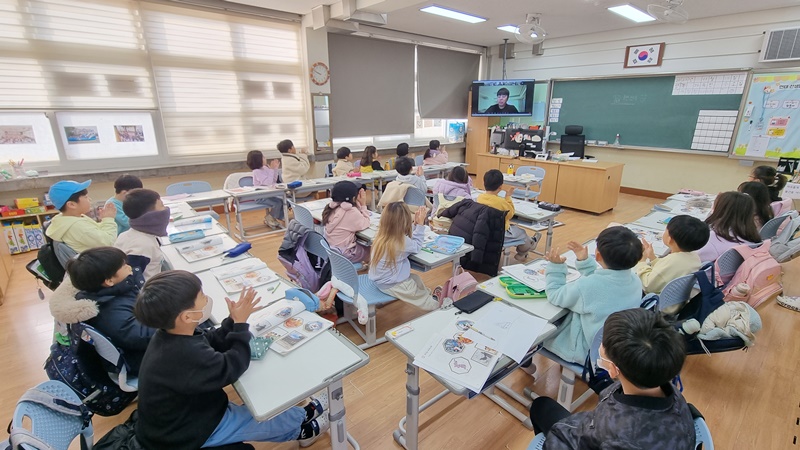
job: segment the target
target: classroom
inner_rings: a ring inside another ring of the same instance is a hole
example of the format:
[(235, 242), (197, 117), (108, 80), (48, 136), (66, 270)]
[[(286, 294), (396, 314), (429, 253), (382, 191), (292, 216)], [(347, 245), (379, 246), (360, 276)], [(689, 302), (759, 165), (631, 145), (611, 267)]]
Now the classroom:
[[(556, 295), (604, 272), (622, 272), (647, 294), (646, 276), (660, 259), (689, 254), (706, 255), (713, 238), (725, 247), (700, 262), (713, 261), (736, 243), (776, 240), (795, 224), (800, 196), (800, 122), (790, 116), (800, 105), (800, 4), (795, 0), (656, 0), (508, 2), (376, 0), (2, 0), (0, 10), (0, 225), (7, 245), (0, 245), (0, 352), (6, 360), (0, 382), (0, 419), (11, 422), (23, 393), (50, 379), (52, 348), (73, 351), (52, 291), (35, 273), (47, 240), (42, 225), (70, 213), (114, 235), (113, 240), (95, 239), (64, 257), (76, 261), (99, 244), (122, 248), (133, 271), (120, 282), (132, 284), (128, 317), (136, 322), (152, 270), (181, 269), (203, 284), (197, 301), (176, 311), (178, 323), (192, 334), (195, 322), (222, 325), (216, 332), (241, 336), (243, 320), (263, 339), (249, 340), (251, 361), (215, 393), (238, 405), (250, 421), (281, 423), (306, 408), (297, 438), (220, 440), (216, 428), (194, 425), (141, 448), (214, 448), (311, 449), (538, 449), (557, 439), (567, 423), (543, 426), (530, 408), (545, 397), (572, 413), (599, 411), (625, 389), (646, 390), (628, 378), (619, 351), (609, 350), (610, 313), (629, 308), (643, 313), (638, 303), (604, 312), (580, 342), (581, 361), (567, 361), (555, 344), (582, 319)], [(750, 320), (745, 338), (733, 337), (730, 349), (705, 348), (709, 341), (685, 336), (688, 353), (673, 382), (649, 387), (702, 414), (694, 423), (706, 449), (790, 449), (800, 438), (800, 390), (795, 383), (800, 359), (800, 299), (792, 293), (800, 262), (765, 253), (783, 283), (769, 282), (764, 300), (723, 303)], [(155, 410), (131, 371), (128, 381), (104, 361), (111, 385), (122, 393), (118, 412), (91, 416), (95, 444), (137, 410)], [(607, 270), (604, 238), (635, 235), (638, 258), (620, 270)], [(119, 242), (112, 210), (132, 217), (127, 233), (139, 232), (159, 259), (145, 258)], [(582, 379), (584, 366), (605, 370), (623, 382), (614, 396), (597, 395)], [(450, 304), (450, 283), (468, 273), (476, 283), (464, 300), (486, 299), (476, 311), (461, 313), (468, 302)], [(499, 353), (489, 345), (489, 319), (513, 314), (516, 321)], [(327, 260), (329, 285), (309, 283), (292, 258), (305, 244), (317, 277)], [(70, 300), (85, 299), (78, 264), (58, 262)], [(711, 231), (711, 237), (688, 252), (672, 219)], [(748, 207), (746, 232), (714, 230), (715, 224), (743, 211), (733, 199)], [(148, 206), (136, 214), (159, 222), (159, 232), (121, 207), (132, 193)], [(685, 280), (696, 268), (670, 277), (691, 298), (705, 285)], [(395, 240), (416, 247), (390, 262), (389, 229), (399, 230)], [(476, 201), (453, 201), (445, 187), (457, 184)], [(716, 282), (739, 280), (740, 272), (725, 273), (718, 260)], [(112, 339), (77, 326), (85, 330), (74, 343)], [(677, 433), (667, 433), (659, 448), (680, 448)], [(595, 274), (578, 276), (585, 248)], [(247, 306), (251, 286), (267, 309)], [(498, 225), (479, 229), (476, 209)], [(762, 189), (770, 198), (768, 213), (758, 204)], [(115, 272), (98, 281), (116, 289)], [(156, 339), (172, 333), (147, 324)], [(613, 9), (627, 4), (633, 19)], [(731, 214), (713, 207), (724, 198)], [(654, 426), (638, 436), (665, 432)], [(496, 205), (514, 210), (505, 218)]]

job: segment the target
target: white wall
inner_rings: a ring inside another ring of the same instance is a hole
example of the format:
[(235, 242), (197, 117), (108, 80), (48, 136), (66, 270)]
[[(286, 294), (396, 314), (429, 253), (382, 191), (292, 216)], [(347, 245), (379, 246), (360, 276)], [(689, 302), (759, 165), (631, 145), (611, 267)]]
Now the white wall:
[[(800, 27), (800, 6), (704, 19), (691, 20), (684, 25), (662, 24), (645, 24), (636, 28), (547, 40), (544, 44), (544, 56), (532, 56), (529, 46), (515, 45), (515, 58), (507, 61), (507, 78), (533, 78), (539, 80), (559, 78), (603, 76), (750, 68), (767, 70), (800, 66), (800, 62), (786, 63), (758, 63), (758, 53), (762, 46), (764, 32), (773, 29)], [(620, 151), (591, 149), (586, 151), (602, 158), (625, 163), (622, 185), (628, 187), (665, 192), (673, 192), (680, 187), (693, 187), (713, 192), (732, 189), (745, 179), (749, 169), (740, 165), (738, 161), (726, 158), (652, 151)], [(666, 42), (662, 67), (624, 69), (625, 46)], [(494, 56), (490, 62), (490, 78), (502, 78), (502, 61)], [(681, 176), (673, 176), (678, 168)], [(494, 48), (493, 55), (499, 54)]]

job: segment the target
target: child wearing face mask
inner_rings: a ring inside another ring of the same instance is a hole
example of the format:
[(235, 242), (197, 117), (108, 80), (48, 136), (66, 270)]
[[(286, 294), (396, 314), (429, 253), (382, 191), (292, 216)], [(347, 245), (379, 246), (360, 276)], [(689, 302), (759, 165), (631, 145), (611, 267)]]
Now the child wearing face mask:
[(636, 308), (612, 313), (605, 321), (597, 366), (606, 370), (611, 377), (619, 380), (600, 392), (598, 406), (592, 411), (571, 414), (553, 399), (543, 396), (533, 399), (530, 414), (535, 433), (546, 433), (546, 448), (569, 449), (619, 449), (646, 448), (650, 450), (695, 450), (695, 431), (692, 416), (699, 416), (670, 382), (681, 370), (685, 357), (683, 337), (657, 312)]
[(145, 281), (161, 271), (164, 257), (157, 239), (160, 236), (167, 236), (167, 228), (170, 217), (170, 209), (164, 206), (157, 192), (147, 189), (134, 189), (128, 192), (123, 202), (123, 210), (129, 219), (130, 229), (119, 235), (113, 245), (128, 254), (128, 262), (131, 266), (142, 268)]
[(175, 450), (193, 450), (205, 447), (215, 447), (247, 441), (281, 442), (299, 440), (302, 447), (310, 445), (329, 427), (326, 410), (327, 399), (314, 398), (304, 407), (293, 407), (266, 421), (257, 421), (245, 406), (229, 402), (224, 387), (236, 381), (248, 368), (250, 361), (250, 333), (247, 319), (258, 307), (260, 300), (251, 288), (243, 290), (237, 302), (226, 298), (230, 316), (223, 320), (219, 328), (203, 332), (196, 331), (195, 327), (210, 317), (213, 301), (203, 293), (200, 279), (194, 274), (184, 271), (173, 270), (160, 273), (146, 282), (136, 303), (135, 316), (143, 323), (157, 329), (143, 360), (139, 375), (139, 420), (136, 427), (136, 437), (144, 448), (167, 448)]
[[(50, 309), (54, 318), (63, 325), (84, 322), (95, 328), (106, 337), (118, 348), (123, 349), (130, 376), (136, 376), (146, 349), (155, 329), (143, 325), (135, 319), (133, 311), (137, 296), (144, 282), (141, 270), (134, 270), (127, 264), (125, 252), (113, 247), (96, 247), (82, 252), (68, 262), (66, 269), (69, 277), (54, 293), (50, 301)], [(108, 368), (109, 371), (118, 372), (118, 368)]]

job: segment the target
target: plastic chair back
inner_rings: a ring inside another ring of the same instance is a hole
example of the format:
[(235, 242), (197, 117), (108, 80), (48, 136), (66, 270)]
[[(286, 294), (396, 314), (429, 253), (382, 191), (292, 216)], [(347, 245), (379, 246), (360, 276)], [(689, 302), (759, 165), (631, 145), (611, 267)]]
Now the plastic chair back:
[(529, 166), (519, 166), (516, 171), (516, 176), (527, 175), (531, 175), (540, 179), (544, 179), (546, 173), (545, 169), (539, 167)]
[(658, 310), (663, 310), (671, 306), (678, 305), (689, 301), (697, 279), (693, 273), (675, 279), (669, 282), (663, 289), (659, 295)]
[[(82, 407), (82, 402), (76, 393), (65, 384), (59, 381), (51, 380), (39, 384), (28, 391), (16, 405), (11, 425), (12, 433), (14, 429), (23, 429), (26, 418), (30, 421), (30, 429), (26, 430), (35, 439), (41, 440), (56, 450), (67, 450), (74, 438), (81, 435), (81, 449), (91, 449), (93, 445), (94, 434), (90, 418), (85, 426), (86, 417), (74, 406)], [(29, 393), (45, 399), (48, 395), (53, 397), (54, 406), (50, 407), (38, 402), (26, 400)], [(19, 446), (14, 448), (35, 449), (34, 445), (23, 443)], [(12, 436), (10, 440), (15, 444), (18, 440), (17, 436)], [(62, 412), (62, 408), (73, 409), (70, 413)], [(24, 440), (26, 436), (18, 436), (20, 440)]]
[(594, 366), (599, 358), (600, 356), (599, 352), (599, 348), (602, 343), (603, 333), (603, 328), (601, 327), (594, 336), (589, 352), (590, 363)]
[(174, 183), (166, 187), (166, 195), (169, 196), (181, 194), (191, 194), (211, 191), (212, 189), (210, 183), (203, 181), (189, 181), (187, 182)]
[(527, 448), (527, 450), (542, 450), (545, 442), (546, 437), (545, 433), (540, 433), (536, 435)]
[(705, 421), (702, 417), (697, 417), (699, 418), (694, 419), (694, 424), (696, 435), (696, 449), (710, 450), (714, 449), (713, 441), (711, 436), (710, 431)]
[(354, 168), (357, 172), (360, 169), (361, 165), (361, 160), (359, 159), (354, 162)]
[(302, 225), (307, 228), (311, 230), (315, 230), (314, 223), (314, 219), (311, 212), (306, 208), (290, 201), (289, 203), (294, 212), (294, 219), (298, 221)]
[(717, 272), (717, 276), (722, 285), (726, 286), (731, 280), (744, 260), (740, 253), (734, 249), (732, 247), (721, 254), (716, 261)]
[(336, 278), (349, 286), (353, 289), (353, 295), (349, 297), (354, 299), (358, 298), (359, 284), (359, 278), (355, 267), (352, 262), (347, 259), (342, 255), (335, 251), (329, 249), (328, 254), (330, 259), (332, 274), (332, 276)]
[(66, 268), (67, 262), (76, 256), (78, 252), (65, 243), (60, 241), (53, 240), (53, 248), (57, 258), (62, 267)]
[(84, 324), (84, 330), (91, 338), (91, 343), (94, 347), (98, 355), (119, 369), (119, 373), (110, 377), (119, 385), (120, 389), (126, 392), (136, 392), (138, 389), (138, 379), (134, 377), (129, 377), (127, 373), (127, 368), (123, 358), (118, 348), (105, 336), (91, 326)]
[(240, 178), (238, 183), (240, 187), (251, 187), (254, 185), (253, 182), (253, 177), (251, 176), (245, 176), (241, 178)]
[(328, 253), (330, 249), (330, 247), (326, 240), (320, 233), (315, 232), (311, 232), (307, 234), (304, 246), (306, 251), (322, 259), (329, 259)]
[(325, 176), (326, 177), (333, 177), (333, 169), (335, 165), (334, 163), (330, 163), (326, 165)]
[(769, 221), (762, 226), (759, 232), (762, 240), (771, 239), (777, 235), (780, 228), (784, 223), (785, 221), (793, 219), (798, 216), (798, 211), (789, 211), (789, 212), (769, 220)]
[(414, 159), (416, 167), (417, 166), (422, 166), (424, 163), (424, 155), (417, 155)]
[(409, 187), (407, 190), (403, 201), (407, 204), (413, 206), (425, 206), (426, 202), (426, 195), (422, 191), (415, 187)]

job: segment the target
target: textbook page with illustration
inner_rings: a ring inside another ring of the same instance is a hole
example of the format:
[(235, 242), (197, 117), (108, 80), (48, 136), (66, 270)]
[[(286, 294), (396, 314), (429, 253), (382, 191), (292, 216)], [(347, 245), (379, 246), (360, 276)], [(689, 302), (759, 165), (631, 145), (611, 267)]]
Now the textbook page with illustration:
[(279, 277), (268, 267), (266, 263), (256, 258), (250, 258), (211, 269), (210, 270), (228, 294), (240, 292), (246, 287), (255, 287), (280, 280)]
[(265, 308), (252, 314), (248, 320), (253, 335), (268, 337), (275, 339), (270, 349), (280, 354), (286, 354), (299, 347), (314, 337), (333, 326), (332, 322), (306, 310), (302, 302), (293, 300), (282, 299)]
[[(548, 261), (541, 259), (528, 264), (518, 264), (504, 267), (503, 272), (512, 277), (518, 281), (539, 292), (544, 291), (546, 286), (545, 271)], [(574, 268), (568, 267), (568, 272), (566, 278), (567, 284), (581, 277), (580, 273)]]
[(476, 321), (467, 319), (456, 319), (439, 332), (434, 334), (422, 350), (415, 358), (413, 364), (444, 379), (463, 386), (477, 393), (482, 390), (500, 356), (498, 350), (477, 343), (462, 336)]
[(186, 244), (176, 244), (178, 253), (186, 259), (189, 263), (210, 258), (217, 256), (222, 255), (225, 250), (225, 246), (222, 237), (217, 236), (190, 242)]

